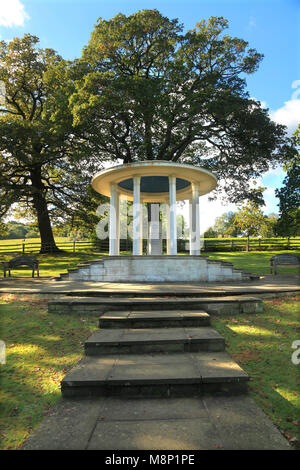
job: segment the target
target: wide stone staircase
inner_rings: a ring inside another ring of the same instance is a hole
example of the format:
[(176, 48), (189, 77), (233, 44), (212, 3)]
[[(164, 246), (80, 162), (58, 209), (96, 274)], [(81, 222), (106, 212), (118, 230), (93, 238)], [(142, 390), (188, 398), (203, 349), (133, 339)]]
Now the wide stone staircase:
[(176, 308), (168, 309), (168, 302), (156, 310), (132, 309), (107, 311), (99, 317), (99, 329), (85, 343), (85, 356), (64, 378), (60, 384), (63, 397), (113, 396), (126, 397), (178, 397), (197, 396), (205, 394), (237, 394), (246, 393), (249, 377), (225, 351), (225, 342), (223, 337), (210, 326), (210, 314), (200, 309)]

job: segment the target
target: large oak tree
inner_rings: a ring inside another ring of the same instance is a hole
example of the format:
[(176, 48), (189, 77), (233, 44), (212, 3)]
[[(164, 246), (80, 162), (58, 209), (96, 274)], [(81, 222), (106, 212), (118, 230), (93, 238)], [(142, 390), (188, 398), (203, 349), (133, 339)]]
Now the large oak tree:
[(94, 143), (105, 158), (112, 161), (117, 160), (127, 163), (139, 160), (168, 160), (188, 163), (210, 169), (223, 181), (225, 189), (232, 202), (255, 198), (256, 193), (250, 191), (249, 180), (257, 177), (282, 161), (288, 142), (285, 136), (285, 128), (271, 121), (267, 111), (247, 93), (245, 77), (258, 69), (262, 56), (242, 39), (226, 35), (227, 21), (221, 17), (212, 17), (207, 21), (201, 20), (192, 31), (184, 32), (177, 19), (168, 19), (155, 10), (143, 10), (129, 16), (120, 13), (110, 20), (99, 19), (79, 62), (82, 75), (76, 82), (76, 91), (71, 100), (75, 124), (87, 122)]
[(99, 157), (94, 157), (88, 143), (87, 135), (82, 126), (73, 126), (73, 119), (68, 107), (68, 99), (72, 92), (72, 64), (65, 61), (51, 49), (38, 49), (38, 38), (28, 34), (21, 38), (16, 38), (8, 43), (1, 41), (0, 46), (0, 79), (3, 91), (0, 107), (0, 219), (15, 202), (22, 207), (27, 206), (35, 215), (41, 238), (41, 252), (58, 251), (53, 236), (51, 222), (85, 215), (89, 195), (85, 188), (90, 184), (90, 177), (99, 165)]

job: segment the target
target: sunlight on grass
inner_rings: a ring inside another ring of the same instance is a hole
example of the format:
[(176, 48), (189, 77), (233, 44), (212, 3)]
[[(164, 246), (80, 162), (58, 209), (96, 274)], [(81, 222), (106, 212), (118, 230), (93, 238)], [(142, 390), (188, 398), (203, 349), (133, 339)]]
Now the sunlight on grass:
[(26, 355), (31, 355), (38, 353), (40, 354), (44, 351), (43, 348), (33, 344), (25, 344), (27, 345), (21, 344), (17, 344), (19, 345), (13, 345), (8, 346), (7, 351), (7, 360), (9, 364), (9, 360), (10, 356), (15, 355), (20, 357), (21, 358)]
[(295, 366), (291, 360), (292, 351), (291, 346), (294, 339), (299, 337), (299, 305), (300, 296), (264, 301), (264, 312), (260, 314), (241, 314), (234, 317), (227, 315), (212, 317), (212, 326), (225, 337), (227, 351), (250, 376), (249, 389), (250, 394), (257, 403), (284, 435), (296, 448), (300, 448), (300, 381), (299, 366)]
[(237, 333), (241, 334), (261, 336), (277, 336), (277, 334), (276, 333), (261, 327), (259, 328), (253, 326), (245, 325), (241, 325), (239, 326), (230, 326), (230, 329)]
[(288, 389), (281, 386), (280, 387), (276, 387), (276, 392), (282, 396), (283, 398), (289, 402), (293, 403), (296, 407), (297, 406), (298, 400), (298, 395), (296, 391), (292, 391)]
[(39, 336), (39, 335), (35, 337), (38, 339), (40, 339), (44, 341), (46, 340), (47, 341), (60, 341), (61, 339), (61, 337), (59, 336), (47, 335)]
[(1, 418), (0, 429), (1, 449), (18, 449), (31, 432), (61, 396), (60, 383), (65, 374), (79, 361), (83, 353), (83, 343), (97, 327), (96, 318), (92, 316), (82, 317), (73, 317), (48, 313), (47, 306), (43, 301), (18, 302), (2, 301), (0, 303), (1, 337), (6, 343), (7, 356), (5, 365), (1, 365), (1, 399), (0, 408)]

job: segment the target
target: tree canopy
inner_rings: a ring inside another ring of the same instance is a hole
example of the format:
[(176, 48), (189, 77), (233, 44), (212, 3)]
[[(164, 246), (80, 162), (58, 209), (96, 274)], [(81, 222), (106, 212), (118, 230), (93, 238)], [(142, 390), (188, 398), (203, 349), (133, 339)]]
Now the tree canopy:
[(263, 213), (259, 206), (251, 201), (248, 201), (244, 206), (240, 207), (238, 211), (235, 215), (235, 220), (234, 218), (233, 224), (240, 232), (248, 238), (247, 251), (249, 250), (249, 236), (258, 236), (262, 228), (266, 223), (267, 218)]
[[(286, 163), (285, 168), (287, 172), (285, 179), (284, 179), (282, 188), (276, 190), (276, 195), (279, 199), (279, 219), (276, 228), (278, 234), (285, 236), (300, 236), (300, 158), (300, 154), (298, 153), (291, 158), (288, 157)], [(294, 136), (295, 145), (300, 147), (300, 125), (299, 125), (293, 136)]]
[(248, 45), (247, 41), (224, 34), (229, 23), (222, 17), (212, 17), (207, 21), (201, 20), (192, 31), (183, 32), (183, 26), (175, 19), (168, 19), (156, 10), (144, 10), (128, 16), (120, 14), (109, 20), (99, 19), (78, 64), (82, 76), (75, 82), (76, 90), (70, 101), (75, 124), (88, 123), (91, 138), (105, 159), (112, 161), (117, 160), (127, 163), (139, 160), (168, 160), (188, 163), (212, 170), (224, 183), (224, 189), (233, 203), (248, 199), (255, 200), (255, 193), (249, 192), (249, 179), (257, 177), (281, 161), (288, 145), (284, 127), (271, 121), (266, 110), (255, 100), (250, 98), (246, 88), (245, 76), (256, 71), (263, 56)]
[(0, 102), (0, 220), (16, 202), (35, 214), (42, 242), (42, 252), (56, 250), (51, 224), (69, 224), (90, 226), (92, 211), (102, 199), (90, 187), (91, 176), (102, 168), (104, 163), (127, 163), (143, 160), (169, 160), (203, 167), (214, 172), (222, 183), (229, 199), (236, 204), (247, 199), (261, 204), (261, 194), (252, 190), (248, 182), (260, 176), (271, 167), (283, 162), (285, 156), (294, 154), (294, 147), (286, 136), (285, 127), (271, 121), (267, 111), (255, 100), (250, 98), (246, 88), (246, 76), (256, 71), (263, 56), (241, 39), (225, 34), (228, 23), (223, 17), (214, 17), (196, 24), (195, 29), (186, 32), (177, 19), (169, 19), (156, 10), (143, 10), (128, 16), (120, 13), (110, 20), (99, 19), (81, 58), (67, 62), (53, 50), (38, 48), (38, 37), (29, 34), (8, 42), (0, 41), (0, 84), (6, 90)]
[(84, 213), (88, 196), (85, 189), (90, 183), (90, 176), (99, 165), (95, 168), (95, 160), (88, 150), (87, 140), (81, 126), (73, 126), (73, 119), (68, 107), (68, 99), (73, 89), (68, 68), (69, 64), (51, 49), (38, 49), (38, 37), (27, 34), (22, 39), (16, 38), (8, 43), (0, 41), (0, 81), (4, 84), (5, 92), (2, 98), (0, 108), (0, 217), (4, 215), (14, 203), (21, 203), (34, 212), (41, 236), (42, 252), (57, 250), (54, 240), (51, 223), (56, 219), (72, 217), (79, 212)]

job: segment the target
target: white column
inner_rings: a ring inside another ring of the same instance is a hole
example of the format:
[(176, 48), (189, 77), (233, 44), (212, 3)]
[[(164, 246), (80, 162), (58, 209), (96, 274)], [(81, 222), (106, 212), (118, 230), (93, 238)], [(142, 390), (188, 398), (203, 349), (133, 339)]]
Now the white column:
[(144, 208), (142, 200), (141, 199), (140, 208), (140, 253), (142, 256), (143, 252), (143, 214)]
[(200, 255), (200, 226), (199, 203), (199, 190), (198, 185), (192, 183), (192, 197), (189, 205), (190, 215), (190, 255)]
[(116, 211), (116, 226), (117, 234), (116, 232), (117, 244), (117, 255), (120, 255), (120, 205), (121, 199), (120, 194), (121, 193), (117, 192)]
[(166, 239), (167, 249), (167, 255), (171, 254), (170, 253), (170, 209), (169, 202), (167, 202), (166, 205), (166, 235), (167, 241)]
[(176, 176), (171, 175), (173, 176), (169, 176), (169, 201), (170, 217), (169, 221), (170, 233), (170, 255), (177, 255), (177, 236), (176, 213)]
[(120, 225), (119, 208), (120, 200), (116, 184), (112, 183), (110, 185), (110, 215), (109, 238), (109, 256), (119, 256), (119, 229)]
[(141, 176), (134, 176), (133, 179), (133, 236), (133, 255), (141, 255), (141, 245), (140, 241), (141, 235), (140, 237), (141, 231), (141, 215), (140, 192), (140, 182)]

